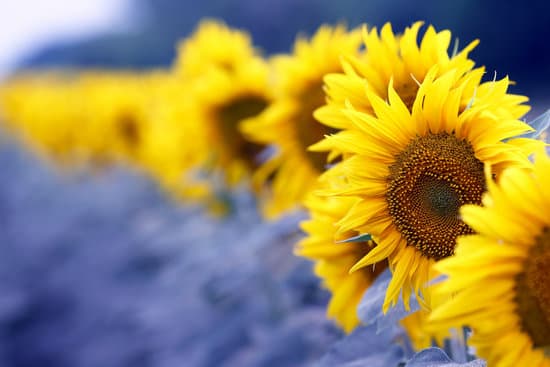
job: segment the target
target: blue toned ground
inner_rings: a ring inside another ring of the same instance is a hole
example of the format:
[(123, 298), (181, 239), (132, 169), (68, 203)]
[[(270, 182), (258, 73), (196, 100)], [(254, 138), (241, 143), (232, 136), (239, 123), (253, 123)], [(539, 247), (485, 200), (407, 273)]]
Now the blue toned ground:
[(275, 224), (262, 224), (249, 197), (239, 197), (238, 212), (226, 220), (213, 220), (197, 207), (177, 206), (167, 201), (147, 179), (118, 168), (93, 175), (81, 174), (63, 175), (5, 141), (0, 148), (0, 244), (2, 251), (0, 270), (0, 366), (76, 367), (81, 366), (253, 366), (305, 365), (319, 359), (342, 334), (323, 316), (328, 294), (319, 289), (308, 263), (292, 255), (292, 245), (297, 237), (297, 216)]
[[(292, 255), (292, 246), (300, 235), (296, 225), (303, 215), (297, 214), (275, 223), (263, 223), (256, 212), (253, 200), (245, 194), (235, 196), (237, 212), (223, 220), (210, 218), (200, 207), (177, 205), (166, 199), (149, 180), (122, 168), (110, 169), (94, 173), (61, 173), (4, 139), (0, 141), (0, 304), (0, 367), (70, 367), (289, 366), (402, 366), (412, 356), (403, 340), (402, 331), (391, 327), (381, 328), (378, 321), (345, 337), (324, 317), (328, 294), (320, 288), (308, 262)], [(437, 366), (453, 366), (441, 350), (426, 351), (408, 366), (425, 366), (426, 358)], [(365, 309), (364, 314), (376, 318), (376, 313)]]

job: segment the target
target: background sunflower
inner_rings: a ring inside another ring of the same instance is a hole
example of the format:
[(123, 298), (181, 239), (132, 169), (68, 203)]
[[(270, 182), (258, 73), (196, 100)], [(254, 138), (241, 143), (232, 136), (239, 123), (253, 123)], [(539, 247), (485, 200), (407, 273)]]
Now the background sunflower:
[(195, 165), (213, 179), (216, 174), (221, 175), (222, 185), (234, 186), (246, 178), (257, 164), (257, 157), (263, 147), (245, 140), (238, 128), (241, 122), (260, 113), (271, 101), (271, 90), (268, 85), (269, 77), (269, 67), (252, 44), (249, 37), (245, 31), (231, 29), (221, 22), (206, 21), (197, 28), (196, 32), (179, 47), (180, 52), (174, 65), (174, 72), (186, 90), (184, 98), (189, 101), (183, 102), (188, 109), (182, 119), (184, 130), (193, 132), (182, 148), (193, 152)]
[(159, 84), (165, 83), (167, 74), (163, 72), (137, 73), (125, 71), (113, 72), (96, 70), (82, 73), (61, 71), (46, 73), (29, 73), (11, 79), (0, 88), (1, 113), (13, 132), (33, 147), (41, 147), (42, 152), (64, 163), (83, 164), (90, 164), (97, 167), (122, 161), (134, 164), (141, 160), (139, 155), (144, 137), (143, 131), (151, 122), (156, 106), (159, 102), (154, 93)]
[(272, 61), (276, 78), (274, 88), (275, 99), (260, 115), (243, 123), (242, 130), (250, 140), (262, 144), (274, 146), (275, 152), (256, 174), (254, 179), (257, 190), (264, 190), (264, 186), (269, 183), (262, 201), (265, 217), (272, 218), (286, 211), (300, 207), (301, 201), (313, 186), (320, 173), (324, 171), (327, 163), (327, 154), (321, 153), (309, 152), (307, 148), (321, 139), (326, 134), (331, 133), (331, 129), (319, 123), (313, 116), (313, 111), (325, 103), (323, 87), (323, 76), (327, 73), (341, 71), (340, 57), (345, 54), (359, 54), (359, 34), (357, 30), (347, 31), (344, 26), (321, 26), (310, 40), (302, 36), (296, 40), (292, 54), (275, 56)]
[(30, 147), (44, 156), (54, 157), (59, 161), (69, 162), (75, 160), (77, 155), (75, 151), (79, 138), (76, 134), (75, 121), (81, 120), (78, 102), (75, 98), (75, 93), (78, 93), (78, 87), (61, 74), (51, 73), (37, 75), (20, 75), (5, 82), (0, 89), (0, 118), (5, 121), (4, 126), (13, 134), (18, 136)]

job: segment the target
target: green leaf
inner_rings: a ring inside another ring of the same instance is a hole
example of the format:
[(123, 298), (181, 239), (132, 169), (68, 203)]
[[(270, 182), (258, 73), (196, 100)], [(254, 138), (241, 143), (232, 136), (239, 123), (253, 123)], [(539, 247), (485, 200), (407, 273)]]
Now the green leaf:
[(361, 234), (356, 236), (336, 242), (337, 243), (346, 243), (365, 242), (371, 240), (372, 240), (372, 236), (369, 234)]

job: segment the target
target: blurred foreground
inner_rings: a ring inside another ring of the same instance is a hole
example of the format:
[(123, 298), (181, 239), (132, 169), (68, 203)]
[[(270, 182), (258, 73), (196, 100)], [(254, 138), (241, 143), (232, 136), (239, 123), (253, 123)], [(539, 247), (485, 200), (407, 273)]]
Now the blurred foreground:
[(119, 168), (109, 169), (94, 176), (57, 172), (3, 139), (0, 146), (0, 243), (3, 248), (0, 288), (0, 365), (5, 366), (221, 366), (258, 366), (305, 365), (318, 360), (342, 334), (324, 317), (328, 294), (320, 290), (308, 262), (292, 255), (292, 247), (298, 236), (297, 229), (298, 214), (272, 224), (261, 222), (251, 197), (243, 193), (236, 198), (239, 211), (224, 220), (210, 218), (200, 207), (176, 206), (163, 197), (147, 179)]

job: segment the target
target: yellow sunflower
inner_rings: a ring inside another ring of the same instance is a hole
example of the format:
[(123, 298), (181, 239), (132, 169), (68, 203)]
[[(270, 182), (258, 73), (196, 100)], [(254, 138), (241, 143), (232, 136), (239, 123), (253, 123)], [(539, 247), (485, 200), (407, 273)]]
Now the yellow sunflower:
[[(393, 276), (388, 288), (383, 307), (384, 311), (397, 302), (401, 291), (405, 300), (414, 292), (429, 306), (430, 295), (424, 291), (426, 282), (433, 277), (432, 263), (453, 254), (457, 236), (473, 232), (458, 216), (458, 208), (465, 204), (481, 204), (481, 197), (486, 188), (486, 178), (499, 175), (502, 169), (512, 166), (529, 167), (528, 155), (544, 143), (535, 140), (511, 139), (533, 129), (526, 124), (512, 117), (515, 113), (501, 111), (509, 81), (504, 79), (483, 84), (476, 89), (471, 90), (467, 75), (460, 69), (452, 69), (438, 77), (438, 65), (429, 70), (419, 88), (411, 110), (390, 83), (387, 102), (368, 88), (366, 94), (374, 114), (359, 111), (349, 105), (344, 114), (349, 120), (350, 128), (326, 138), (335, 148), (349, 152), (339, 164), (347, 183), (346, 189), (325, 190), (328, 195), (348, 196), (359, 199), (338, 222), (340, 232), (354, 231), (371, 234), (378, 245), (353, 267), (353, 271), (388, 258)], [(482, 90), (483, 94), (476, 98), (475, 90)], [(462, 107), (463, 100), (470, 100), (468, 106)], [(325, 175), (329, 180), (332, 173), (330, 169)]]
[(78, 131), (80, 144), (79, 149), (88, 153), (92, 161), (103, 163), (121, 160), (135, 164), (140, 164), (142, 147), (145, 137), (145, 132), (150, 124), (155, 122), (151, 110), (155, 111), (155, 104), (159, 102), (155, 98), (155, 91), (159, 84), (165, 83), (169, 77), (168, 73), (160, 71), (141, 73), (137, 73), (125, 71), (98, 71), (86, 71), (79, 76), (77, 81), (80, 87), (78, 96), (81, 100), (82, 116), (81, 121), (75, 123), (74, 129)]
[(400, 324), (404, 329), (415, 351), (419, 351), (434, 346), (444, 347), (446, 341), (448, 341), (452, 338), (458, 338), (462, 336), (454, 331), (444, 328), (433, 328), (430, 323), (430, 311), (424, 309), (420, 309), (406, 316), (400, 320)]
[[(310, 259), (315, 262), (315, 272), (322, 280), (325, 287), (330, 291), (332, 295), (328, 305), (327, 314), (329, 318), (333, 318), (345, 332), (350, 332), (361, 323), (357, 313), (359, 303), (368, 287), (375, 281), (379, 274), (388, 268), (388, 263), (385, 259), (371, 267), (366, 267), (352, 273), (349, 272), (353, 265), (366, 255), (374, 248), (375, 244), (372, 240), (360, 241), (357, 232), (338, 233), (336, 225), (337, 221), (342, 218), (358, 199), (346, 197), (338, 198), (317, 196), (313, 191), (304, 201), (304, 205), (311, 218), (302, 222), (301, 227), (307, 236), (298, 243), (295, 250), (296, 254)], [(448, 332), (444, 330), (431, 330), (426, 327), (428, 311), (420, 310), (404, 318), (401, 323), (417, 351), (432, 345), (434, 341), (439, 345), (443, 345), (443, 340), (448, 337)], [(317, 185), (335, 185), (334, 181), (328, 182), (322, 181)], [(352, 242), (344, 242), (354, 237)], [(334, 167), (339, 170), (341, 165)]]
[[(210, 206), (209, 199), (214, 196), (213, 189), (207, 180), (200, 180), (195, 176), (199, 174), (195, 169), (199, 164), (199, 157), (193, 149), (189, 149), (190, 142), (202, 141), (204, 136), (201, 130), (188, 128), (190, 124), (187, 120), (191, 102), (187, 97), (188, 91), (178, 78), (168, 74), (162, 81), (154, 84), (153, 99), (147, 110), (147, 118), (152, 123), (146, 124), (143, 128), (139, 154), (139, 163), (160, 185), (167, 192), (176, 200), (197, 201)], [(217, 202), (213, 201), (211, 205), (218, 206)]]
[(263, 202), (264, 206), (263, 211), (266, 217), (274, 217), (285, 211), (296, 207), (312, 187), (320, 173), (325, 170), (328, 156), (324, 153), (307, 152), (307, 147), (318, 141), (332, 130), (313, 119), (313, 111), (325, 103), (325, 97), (323, 89), (323, 76), (328, 73), (342, 71), (340, 60), (342, 54), (359, 54), (360, 33), (356, 31), (347, 31), (344, 26), (322, 26), (311, 39), (297, 38), (292, 55), (279, 55), (272, 59), (276, 78), (274, 88), (275, 100), (265, 111), (256, 118), (249, 120), (242, 125), (242, 130), (249, 139), (260, 144), (270, 145), (276, 148), (275, 154), (255, 173), (254, 184), (257, 189), (263, 188), (268, 181), (269, 191), (264, 193)]
[(3, 121), (3, 125), (13, 134), (17, 136), (32, 149), (44, 156), (65, 162), (73, 160), (74, 147), (78, 137), (75, 125), (81, 118), (78, 95), (78, 88), (70, 75), (59, 72), (47, 72), (43, 73), (28, 73), (15, 76), (5, 81), (0, 87), (0, 117)]
[[(343, 129), (350, 126), (349, 121), (341, 112), (341, 108), (347, 103), (351, 103), (357, 110), (373, 114), (373, 109), (365, 93), (366, 89), (384, 99), (388, 98), (387, 91), (390, 80), (393, 80), (393, 87), (407, 107), (411, 108), (416, 96), (419, 84), (423, 81), (429, 69), (438, 64), (438, 74), (442, 74), (451, 69), (458, 69), (457, 73), (462, 76), (473, 69), (475, 63), (467, 57), (469, 53), (479, 43), (476, 39), (459, 52), (455, 49), (450, 56), (448, 52), (451, 41), (451, 33), (447, 30), (438, 32), (431, 26), (427, 27), (418, 44), (419, 32), (423, 23), (418, 21), (398, 35), (394, 34), (390, 23), (384, 24), (379, 33), (376, 27), (370, 29), (365, 25), (363, 29), (363, 42), (365, 49), (365, 56), (358, 58), (351, 54), (345, 55), (343, 65), (344, 72), (328, 74), (325, 78), (325, 87), (329, 103), (315, 111), (315, 117), (324, 124), (336, 129)], [(470, 74), (470, 83), (466, 87), (470, 93), (476, 85), (476, 79)], [(478, 83), (484, 72), (483, 68), (476, 68), (475, 73)], [(519, 107), (525, 113), (524, 107)]]
[(164, 83), (167, 75), (163, 72), (137, 73), (122, 71), (115, 72), (95, 70), (82, 72), (35, 72), (16, 77), (1, 87), (2, 113), (12, 130), (21, 135), (34, 146), (41, 147), (44, 152), (62, 162), (80, 163), (87, 162), (106, 164), (120, 159), (137, 163), (143, 138), (143, 130), (151, 121), (154, 116), (149, 112), (157, 102), (153, 96), (157, 84)]
[(174, 69), (181, 77), (188, 78), (194, 78), (199, 77), (204, 74), (205, 70), (221, 68), (230, 71), (236, 66), (241, 65), (244, 60), (250, 60), (258, 57), (258, 51), (252, 45), (252, 41), (250, 35), (245, 31), (231, 28), (221, 21), (213, 19), (207, 19), (202, 21), (192, 35), (180, 43), (177, 48), (178, 54), (174, 64)]
[(383, 260), (375, 265), (350, 274), (351, 267), (374, 248), (374, 243), (370, 241), (342, 243), (337, 242), (350, 238), (357, 234), (352, 231), (338, 234), (334, 223), (353, 205), (355, 200), (350, 198), (346, 200), (336, 200), (332, 198), (323, 198), (309, 194), (304, 204), (310, 215), (310, 219), (301, 223), (301, 227), (307, 236), (297, 244), (295, 253), (315, 261), (315, 273), (323, 280), (323, 284), (332, 294), (327, 311), (327, 315), (332, 318), (348, 333), (360, 323), (357, 313), (357, 307), (364, 293), (380, 273), (387, 268), (387, 261)]
[(503, 173), (498, 183), (488, 183), (488, 193), (483, 196), (484, 208), (468, 205), (461, 208), (460, 212), (465, 222), (475, 230), (477, 235), (459, 237), (455, 256), (441, 261), (435, 268), (449, 277), (435, 288), (435, 293), (448, 296), (447, 302), (434, 309), (430, 318), (434, 327), (457, 327), (468, 326), (472, 328), (473, 334), (469, 341), (476, 348), (477, 354), (488, 360), (488, 365), (498, 367), (511, 366), (550, 367), (550, 217), (547, 213), (550, 205), (550, 160), (544, 153), (536, 157), (533, 172), (512, 168)]
[[(198, 138), (186, 141), (185, 148), (193, 152), (195, 163), (207, 172), (221, 175), (225, 184), (232, 186), (240, 182), (249, 175), (252, 169), (257, 166), (257, 155), (265, 147), (247, 141), (239, 131), (238, 126), (241, 122), (260, 113), (271, 101), (271, 89), (269, 85), (270, 70), (268, 65), (253, 46), (247, 32), (231, 29), (219, 22), (207, 21), (200, 24), (196, 32), (180, 46), (178, 57), (174, 66), (174, 72), (187, 91), (185, 97), (189, 100), (184, 104), (187, 108), (181, 122), (192, 137)], [(176, 99), (173, 103), (182, 103)]]

